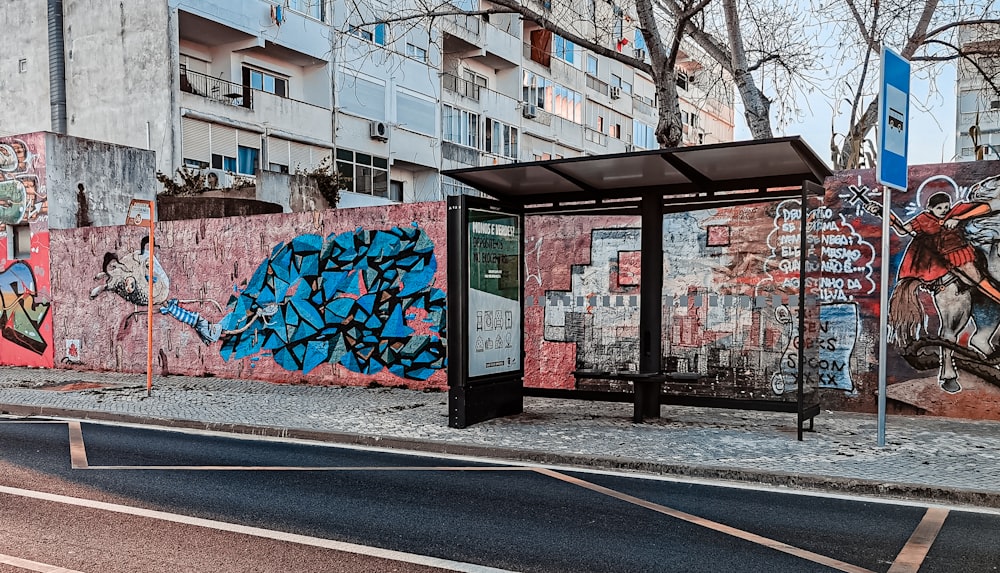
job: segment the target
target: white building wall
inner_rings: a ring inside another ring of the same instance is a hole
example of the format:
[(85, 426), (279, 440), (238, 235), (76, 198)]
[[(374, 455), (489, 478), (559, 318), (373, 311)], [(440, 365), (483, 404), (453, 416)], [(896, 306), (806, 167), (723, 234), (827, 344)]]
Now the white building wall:
[(51, 130), (51, 116), (49, 102), (49, 83), (47, 13), (46, 2), (37, 0), (5, 0), (3, 11), (11, 18), (0, 37), (0, 94), (3, 94), (3, 103), (0, 107), (0, 135), (11, 135)]
[(64, 18), (68, 133), (75, 136), (143, 149), (158, 150), (157, 168), (170, 171), (171, 159), (166, 151), (171, 137), (170, 99), (172, 75), (166, 34), (167, 8), (164, 2), (132, 2), (110, 3), (103, 0), (63, 0)]

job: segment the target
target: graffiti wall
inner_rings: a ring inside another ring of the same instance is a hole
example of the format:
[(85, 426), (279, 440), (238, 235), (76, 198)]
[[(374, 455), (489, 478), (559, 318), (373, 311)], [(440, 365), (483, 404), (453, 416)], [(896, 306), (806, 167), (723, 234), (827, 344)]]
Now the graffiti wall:
[[(1000, 419), (1000, 257), (1000, 164), (981, 162), (911, 167), (909, 191), (893, 194), (890, 271), (888, 397), (892, 411)], [(750, 398), (779, 398), (794, 390), (798, 342), (795, 335), (795, 299), (788, 294), (797, 292), (802, 211), (798, 200), (665, 216), (663, 368), (701, 375), (675, 391)], [(547, 374), (528, 378), (531, 384), (579, 388), (571, 373), (575, 369), (626, 370), (638, 368), (638, 294), (641, 287), (638, 219), (536, 218), (527, 223), (527, 371)], [(804, 285), (820, 311), (807, 344), (807, 386), (816, 390), (824, 407), (864, 411), (877, 409), (881, 262), (882, 190), (871, 171), (843, 172), (827, 181), (825, 206), (806, 209), (814, 271)]]
[[(816, 391), (825, 409), (876, 410), (879, 318), (884, 311), (890, 326), (887, 393), (891, 411), (1000, 419), (1000, 249), (1000, 163), (977, 163), (911, 167), (909, 191), (893, 194), (891, 214), (881, 211), (882, 191), (870, 171), (843, 172), (827, 181), (825, 204), (802, 209), (797, 200), (667, 215), (664, 222), (663, 368), (700, 376), (671, 389), (676, 392), (761, 399), (789, 398), (795, 387), (799, 344), (807, 346), (807, 387)], [(157, 226), (153, 292), (148, 290), (149, 245), (138, 228), (114, 227), (51, 231), (52, 289), (44, 265), (2, 258), (4, 306), (3, 359), (15, 363), (47, 359), (95, 370), (145, 371), (146, 304), (154, 305), (154, 355), (157, 372), (326, 384), (376, 384), (422, 388), (446, 386), (446, 228), (443, 202), (311, 213), (162, 223)], [(527, 385), (566, 388), (580, 387), (571, 372), (578, 369), (625, 370), (638, 368), (638, 309), (642, 283), (639, 218), (532, 216), (525, 221), (525, 364)], [(808, 225), (811, 273), (803, 285), (819, 315), (804, 344), (796, 338), (801, 226)], [(882, 217), (890, 218), (890, 304), (879, 307)], [(44, 208), (25, 198), (31, 185), (22, 183), (15, 195), (33, 225), (44, 220)]]
[(0, 138), (0, 305), (0, 364), (51, 367), (53, 363), (53, 346), (49, 265), (48, 197), (45, 173), (45, 142), (43, 134), (32, 134), (24, 136)]
[[(1000, 162), (972, 162), (910, 167), (908, 191), (891, 193), (891, 212), (883, 213), (883, 190), (870, 171), (842, 172), (827, 182), (827, 202), (840, 218), (872, 243), (879, 243), (883, 219), (887, 217), (890, 229), (890, 291), (887, 312), (888, 326), (887, 399), (898, 411), (1000, 420), (1000, 353), (995, 346), (1000, 314), (1000, 261), (997, 248), (1000, 236)], [(856, 293), (857, 315), (830, 315), (830, 322), (846, 330), (859, 326), (855, 354), (862, 356), (868, 365), (855, 375), (868, 387), (861, 402), (867, 405), (873, 399), (877, 383), (878, 341), (872, 333), (878, 333), (879, 303), (878, 292)], [(872, 280), (880, 280), (881, 257), (876, 254)]]
[(413, 387), (444, 386), (446, 325), (444, 240), (446, 233), (443, 203), (377, 208), (161, 223), (156, 228), (152, 294), (148, 286), (149, 253), (147, 236), (135, 228), (111, 227), (54, 232), (52, 255), (59, 307), (55, 331), (77, 349), (77, 357), (67, 358), (89, 369), (145, 371), (147, 304), (154, 305), (154, 352), (157, 372), (235, 377), (322, 384), (376, 384)]

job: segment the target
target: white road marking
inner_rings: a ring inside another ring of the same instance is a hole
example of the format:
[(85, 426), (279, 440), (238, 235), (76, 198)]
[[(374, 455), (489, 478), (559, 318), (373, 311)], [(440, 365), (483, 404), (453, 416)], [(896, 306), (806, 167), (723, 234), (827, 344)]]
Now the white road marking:
[(453, 571), (468, 573), (514, 573), (506, 570), (415, 554), (295, 534), (153, 510), (146, 509), (24, 489), (0, 486), (0, 494), (3, 494), (117, 513), (206, 528), (309, 546), (438, 568)]
[(8, 555), (0, 554), (0, 564), (10, 565), (14, 567), (40, 573), (81, 573), (81, 572), (69, 569), (28, 560), (23, 559)]

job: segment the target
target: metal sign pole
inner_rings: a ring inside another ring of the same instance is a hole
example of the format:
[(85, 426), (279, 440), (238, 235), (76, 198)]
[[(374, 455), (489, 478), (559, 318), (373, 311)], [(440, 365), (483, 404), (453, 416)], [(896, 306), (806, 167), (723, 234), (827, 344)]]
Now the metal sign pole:
[(891, 188), (906, 192), (908, 184), (908, 122), (911, 66), (910, 62), (894, 51), (883, 45), (881, 52), (878, 132), (879, 146), (877, 160), (876, 178), (883, 186), (880, 305), (878, 424), (878, 446), (883, 447), (885, 443), (887, 377), (888, 298), (890, 253), (889, 249), (892, 214), (891, 207)]
[(890, 266), (889, 261), (889, 255), (891, 208), (891, 188), (883, 185), (883, 212), (882, 223), (880, 279), (879, 330), (878, 409), (878, 420), (877, 443), (879, 447), (885, 446), (886, 423), (887, 360), (888, 314), (888, 295)]

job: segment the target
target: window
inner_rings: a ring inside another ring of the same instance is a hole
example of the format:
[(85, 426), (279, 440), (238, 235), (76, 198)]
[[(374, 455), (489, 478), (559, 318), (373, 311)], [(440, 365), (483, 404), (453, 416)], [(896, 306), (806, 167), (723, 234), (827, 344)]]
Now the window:
[(619, 51), (621, 51), (621, 47), (624, 45), (622, 41), (628, 42), (624, 38), (623, 26), (624, 22), (624, 11), (619, 7), (615, 5), (613, 12), (615, 19), (613, 25), (613, 38)]
[(259, 159), (259, 150), (254, 148), (243, 146), (238, 146), (238, 173), (244, 175), (255, 175)]
[(315, 19), (323, 21), (325, 16), (324, 9), (324, 0), (287, 0), (285, 4), (289, 9), (309, 16)]
[(25, 260), (31, 258), (31, 234), (29, 225), (24, 224), (22, 225), (7, 226), (7, 228), (10, 245), (10, 250), (9, 254), (10, 258)]
[(384, 23), (380, 23), (375, 25), (374, 36), (374, 42), (379, 45), (386, 45), (387, 41), (388, 33), (388, 25)]
[(201, 169), (209, 167), (209, 162), (205, 161), (201, 161), (189, 158), (183, 158), (183, 166), (193, 169)]
[(480, 116), (475, 113), (452, 107), (444, 104), (442, 114), (442, 139), (457, 144), (479, 149), (479, 124)]
[(406, 55), (411, 58), (423, 62), (427, 62), (427, 50), (425, 49), (410, 43), (407, 43), (406, 48)]
[(350, 26), (348, 32), (352, 35), (356, 36), (364, 40), (369, 41), (373, 41), (374, 36), (372, 32), (355, 26)]
[(461, 80), (457, 81), (456, 91), (464, 96), (479, 101), (481, 88), (487, 87), (487, 78), (470, 70), (463, 70)]
[(403, 198), (404, 182), (395, 180), (390, 180), (389, 189), (389, 199), (398, 202), (403, 202)]
[(237, 168), (236, 158), (213, 153), (211, 156), (211, 166), (215, 169), (221, 169), (228, 172), (236, 172)]
[(565, 61), (570, 64), (574, 64), (576, 46), (570, 41), (558, 35), (554, 35), (554, 56)]
[(287, 165), (271, 162), (268, 168), (269, 171), (274, 172), (285, 174), (289, 174), (289, 166)]
[(337, 88), (339, 89), (338, 100), (339, 104), (344, 111), (373, 120), (386, 121), (385, 102), (385, 84), (377, 83), (355, 75), (338, 74)]
[(596, 77), (598, 74), (598, 59), (596, 56), (588, 54), (587, 57), (587, 65), (586, 72), (590, 75)]
[(634, 42), (633, 46), (634, 50), (646, 50), (646, 43), (643, 35), (640, 29), (636, 29), (634, 33)]
[(656, 141), (653, 127), (637, 120), (633, 120), (633, 142), (636, 147), (644, 149), (652, 149), (657, 147)]
[(679, 89), (687, 90), (690, 85), (694, 82), (694, 78), (693, 74), (689, 74), (683, 71), (678, 70), (676, 73), (676, 82)]
[(515, 159), (518, 157), (518, 132), (517, 128), (492, 119), (486, 118), (485, 145), (484, 150), (491, 153), (505, 157)]
[(380, 45), (386, 45), (388, 40), (388, 25), (385, 23), (374, 24), (373, 30), (369, 30), (351, 25), (348, 30), (348, 33), (367, 41)]
[(346, 177), (350, 177), (347, 190), (353, 192), (387, 198), (389, 198), (388, 159), (342, 149), (337, 149), (336, 155), (337, 172)]
[(419, 96), (402, 91), (398, 91), (396, 95), (396, 110), (397, 120), (404, 128), (431, 136), (436, 136), (436, 106), (433, 101)]
[(532, 104), (553, 114), (576, 123), (582, 123), (583, 109), (583, 96), (579, 93), (529, 71), (525, 71), (523, 77), (523, 101), (527, 103)]
[(251, 87), (253, 89), (267, 92), (282, 97), (287, 97), (287, 79), (267, 72), (247, 67), (243, 67), (243, 85)]
[(610, 85), (619, 88), (622, 93), (631, 94), (633, 90), (633, 87), (631, 83), (625, 81), (619, 76), (612, 74), (611, 79)]

